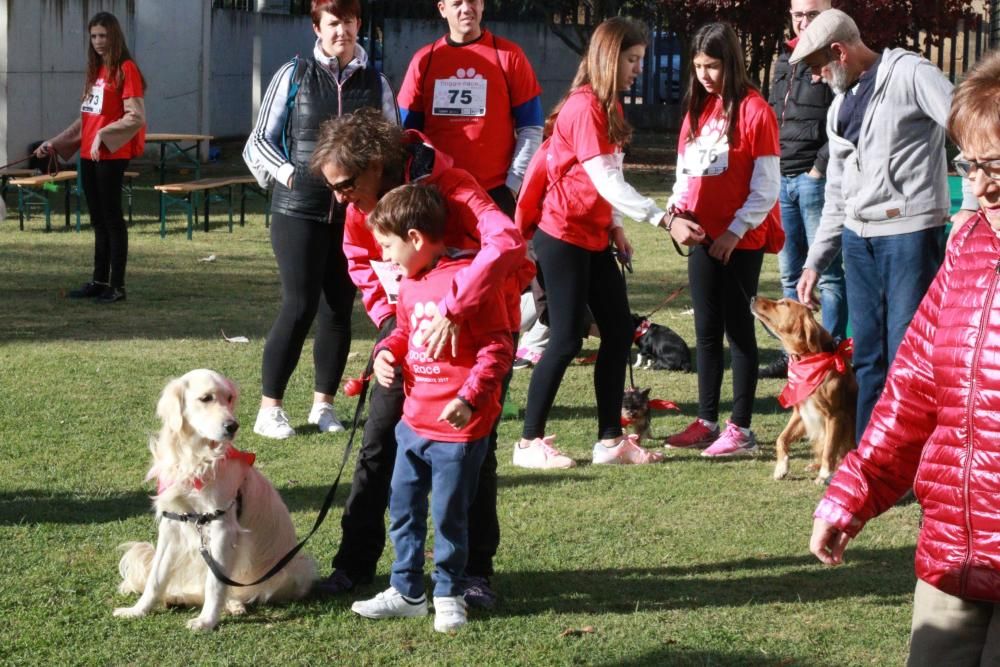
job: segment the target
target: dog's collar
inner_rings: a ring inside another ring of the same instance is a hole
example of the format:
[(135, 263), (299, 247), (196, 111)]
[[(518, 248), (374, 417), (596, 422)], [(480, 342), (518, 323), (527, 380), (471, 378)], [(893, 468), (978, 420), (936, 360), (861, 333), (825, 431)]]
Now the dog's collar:
[(845, 373), (851, 363), (853, 339), (849, 338), (843, 340), (833, 352), (820, 352), (789, 356), (787, 383), (778, 398), (779, 404), (785, 408), (800, 404), (811, 396), (819, 387), (831, 370), (841, 374)]
[[(235, 448), (232, 444), (228, 444), (222, 458), (224, 460), (237, 460), (243, 462), (249, 467), (253, 466), (255, 459), (255, 453), (242, 451)], [(157, 495), (161, 494), (170, 487), (174, 485), (177, 481), (164, 477), (160, 472), (158, 466), (154, 466), (147, 476), (147, 480), (157, 477)], [(191, 485), (195, 490), (199, 491), (205, 486), (201, 477), (196, 477), (191, 481)], [(219, 443), (213, 441), (213, 447), (218, 446)]]
[(242, 494), (238, 493), (237, 495), (225, 509), (218, 509), (213, 512), (201, 514), (192, 512), (186, 513), (177, 513), (166, 511), (161, 512), (161, 517), (185, 523), (189, 522), (199, 527), (221, 518), (235, 505), (237, 508), (237, 514), (240, 514), (242, 502)]
[(651, 327), (651, 323), (649, 319), (643, 319), (640, 323), (636, 328), (634, 334), (633, 342), (637, 341), (644, 335), (648, 332)]

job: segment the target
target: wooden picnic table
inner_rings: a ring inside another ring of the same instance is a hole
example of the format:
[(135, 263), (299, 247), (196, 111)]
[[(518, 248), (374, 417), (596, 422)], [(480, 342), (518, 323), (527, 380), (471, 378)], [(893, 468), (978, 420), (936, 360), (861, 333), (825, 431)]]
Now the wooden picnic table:
[(77, 170), (64, 170), (53, 175), (43, 174), (10, 179), (10, 185), (18, 188), (19, 227), (23, 232), (27, 201), (32, 200), (37, 201), (43, 205), (46, 221), (46, 231), (51, 231), (51, 223), (50, 219), (51, 207), (47, 194), (43, 195), (33, 192), (35, 188), (44, 190), (45, 185), (50, 184), (63, 183), (65, 200), (65, 226), (70, 227), (70, 197), (77, 180)]
[[(212, 140), (215, 136), (202, 134), (164, 133), (147, 133), (145, 139), (147, 143), (159, 143), (159, 158), (160, 184), (167, 182), (165, 173), (167, 162), (173, 159), (179, 159), (185, 161), (194, 167), (196, 179), (200, 178), (200, 156), (202, 142)], [(168, 147), (173, 150), (173, 154), (168, 154)], [(183, 148), (182, 144), (191, 144)]]

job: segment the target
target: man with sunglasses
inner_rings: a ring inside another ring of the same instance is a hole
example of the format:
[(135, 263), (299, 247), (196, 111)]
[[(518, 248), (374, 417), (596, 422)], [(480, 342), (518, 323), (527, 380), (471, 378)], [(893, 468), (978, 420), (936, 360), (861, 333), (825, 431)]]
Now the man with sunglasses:
[[(785, 243), (778, 256), (783, 297), (797, 300), (796, 289), (809, 247), (818, 229), (824, 201), (825, 176), (829, 154), (826, 133), (826, 115), (833, 98), (832, 90), (804, 64), (789, 65), (789, 58), (803, 30), (824, 11), (831, 8), (830, 0), (790, 0), (790, 13), (793, 36), (782, 50), (775, 65), (769, 101), (779, 121), (781, 153), (780, 165), (781, 177), (779, 200)], [(835, 337), (843, 338), (846, 334), (847, 313), (843, 266), (839, 253), (819, 277), (819, 287), (823, 326)], [(783, 354), (758, 371), (758, 376), (764, 378), (785, 378), (787, 374), (787, 356)]]
[[(834, 8), (820, 13), (801, 34), (789, 61), (792, 65), (802, 62), (831, 86), (836, 94), (828, 113), (826, 130), (830, 151), (822, 219), (797, 286), (799, 301), (814, 306), (813, 292), (820, 274), (842, 250), (846, 279), (846, 292), (854, 338), (854, 364), (859, 388), (856, 421), (856, 439), (861, 439), (900, 342), (943, 257), (950, 199), (946, 169), (945, 130), (954, 87), (938, 68), (921, 56), (903, 49), (887, 49), (879, 54), (864, 44), (854, 21), (846, 14)], [(960, 225), (979, 206), (965, 186), (966, 201), (952, 222)]]

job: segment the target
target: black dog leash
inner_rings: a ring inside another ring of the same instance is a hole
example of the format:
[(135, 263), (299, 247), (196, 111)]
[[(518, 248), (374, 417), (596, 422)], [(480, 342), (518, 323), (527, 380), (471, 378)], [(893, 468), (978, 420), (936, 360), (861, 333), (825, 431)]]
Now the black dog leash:
[(209, 523), (222, 517), (231, 507), (203, 515), (191, 514), (168, 516), (168, 513), (163, 513), (163, 517), (194, 523), (200, 538), (200, 554), (215, 577), (221, 582), (229, 586), (240, 587), (253, 586), (264, 582), (276, 575), (292, 560), (323, 523), (332, 505), (343, 472), (349, 459), (368, 392), (369, 383), (373, 368), (374, 355), (372, 353), (362, 377), (362, 388), (354, 415), (351, 433), (336, 477), (325, 498), (311, 531), (304, 538), (263, 575), (255, 581), (248, 583), (236, 582), (228, 577), (210, 553), (208, 545), (208, 536), (204, 529)]

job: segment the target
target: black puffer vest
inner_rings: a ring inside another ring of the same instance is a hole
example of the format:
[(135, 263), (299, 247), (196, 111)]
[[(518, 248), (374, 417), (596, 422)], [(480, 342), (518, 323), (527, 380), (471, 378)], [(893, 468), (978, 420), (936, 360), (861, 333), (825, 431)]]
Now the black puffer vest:
[(382, 85), (380, 75), (371, 66), (357, 69), (340, 85), (328, 69), (310, 57), (298, 61), (292, 75), (291, 87), (298, 84), (297, 92), (289, 103), (285, 132), (285, 151), (295, 168), (291, 191), (281, 183), (275, 183), (271, 212), (319, 222), (343, 221), (344, 207), (336, 203), (325, 183), (310, 171), (309, 165), (317, 140), (319, 127), (323, 121), (366, 107), (382, 109)]
[(789, 65), (790, 52), (785, 48), (776, 62), (769, 101), (776, 114), (779, 123), (781, 152), (780, 171), (783, 176), (796, 176), (810, 170), (814, 165), (825, 174), (828, 155), (826, 129), (826, 115), (834, 96), (829, 86), (821, 81), (813, 81), (810, 68), (801, 62), (794, 66)]

